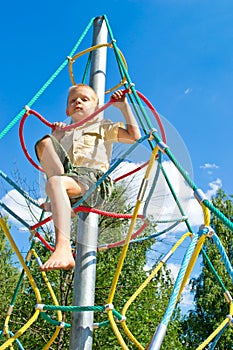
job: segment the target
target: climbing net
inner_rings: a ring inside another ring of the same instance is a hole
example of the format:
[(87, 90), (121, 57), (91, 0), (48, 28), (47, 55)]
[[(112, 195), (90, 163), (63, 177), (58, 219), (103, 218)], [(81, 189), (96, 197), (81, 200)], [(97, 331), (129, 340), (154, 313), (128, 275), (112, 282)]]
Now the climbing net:
[[(35, 224), (30, 225), (2, 201), (0, 203), (3, 209), (21, 223), (30, 232), (32, 243), (25, 260), (21, 254), (3, 218), (0, 219), (0, 224), (15, 252), (22, 266), (22, 271), (1, 332), (1, 337), (6, 336), (6, 341), (0, 346), (0, 350), (8, 348), (15, 342), (20, 349), (24, 349), (20, 341), (20, 336), (27, 331), (37, 319), (39, 315), (55, 327), (54, 333), (43, 349), (49, 349), (58, 336), (62, 328), (69, 328), (70, 324), (63, 322), (62, 311), (85, 312), (91, 311), (105, 312), (109, 319), (94, 326), (100, 327), (110, 324), (123, 350), (128, 348), (117, 323), (120, 323), (125, 334), (139, 350), (144, 348), (135, 337), (127, 325), (126, 314), (130, 306), (155, 277), (163, 266), (186, 239), (190, 241), (183, 259), (167, 308), (159, 325), (152, 339), (148, 339), (148, 349), (159, 349), (161, 345), (176, 305), (195, 265), (200, 252), (202, 252), (221, 287), (229, 307), (229, 312), (218, 327), (197, 349), (203, 349), (211, 343), (215, 346), (224, 330), (233, 323), (233, 307), (232, 298), (221, 280), (203, 248), (205, 241), (211, 237), (218, 248), (225, 266), (226, 272), (233, 280), (233, 270), (229, 259), (217, 235), (210, 225), (210, 212), (223, 222), (226, 227), (233, 231), (233, 223), (208, 201), (202, 190), (197, 187), (171, 151), (167, 141), (164, 126), (158, 114), (151, 103), (141, 92), (137, 91), (129, 76), (125, 59), (118, 47), (114, 38), (106, 16), (104, 16), (110, 39), (110, 43), (93, 46), (76, 54), (78, 48), (93, 23), (92, 19), (79, 40), (64, 62), (25, 107), (8, 125), (0, 134), (0, 139), (4, 137), (13, 126), (21, 119), (19, 131), (21, 145), (26, 157), (36, 169), (42, 170), (29, 154), (24, 138), (24, 125), (28, 117), (34, 116), (51, 129), (54, 126), (31, 107), (63, 69), (68, 65), (71, 82), (75, 84), (73, 69), (74, 62), (82, 55), (89, 53), (87, 65), (83, 79), (85, 81), (92, 51), (102, 47), (107, 47), (114, 50), (121, 77), (120, 83), (110, 89), (106, 93), (113, 91), (119, 87), (124, 86), (124, 93), (131, 91), (128, 95), (144, 134), (140, 139), (130, 146), (116, 158), (110, 168), (73, 208), (75, 212), (93, 212), (99, 215), (111, 217), (117, 219), (128, 219), (129, 223), (127, 231), (121, 238), (111, 242), (99, 242), (98, 249), (109, 249), (118, 246), (122, 246), (119, 262), (112, 283), (108, 299), (107, 305), (93, 306), (64, 306), (60, 305), (45, 272), (41, 272), (44, 281), (53, 301), (53, 305), (44, 304), (37, 283), (30, 270), (30, 262), (33, 257), (37, 260), (39, 267), (42, 263), (35, 248), (35, 242), (39, 240), (48, 250), (53, 251), (54, 247), (45, 238), (39, 229), (52, 220), (52, 216), (46, 217), (37, 200), (32, 198), (27, 192), (1, 171), (0, 176), (31, 204), (42, 211), (40, 218)], [(143, 283), (132, 295), (120, 312), (113, 305), (119, 280), (125, 261), (130, 243), (156, 238), (170, 231), (182, 223), (186, 227), (186, 231), (163, 257)], [(150, 156), (148, 160), (126, 173), (115, 176), (115, 183), (140, 173), (140, 186), (134, 201), (133, 212), (129, 214), (111, 212), (83, 206), (83, 202), (107, 176), (117, 172), (118, 167), (136, 151), (143, 143), (147, 143), (147, 149)], [(179, 199), (179, 189), (174, 189), (171, 181), (164, 165), (164, 159), (168, 159), (192, 191), (203, 212), (203, 222), (197, 233), (193, 232), (189, 219)], [(34, 313), (23, 326), (14, 333), (9, 328), (9, 323), (19, 288), (26, 276), (35, 295), (36, 304)], [(159, 201), (155, 202), (154, 194), (161, 189), (160, 182), (164, 184), (163, 190), (167, 192), (174, 202), (174, 206), (164, 213), (163, 209), (167, 205), (165, 196), (161, 196)], [(162, 224), (161, 232), (151, 233), (147, 236), (142, 234), (150, 222), (150, 216), (158, 224)], [(96, 112), (88, 117), (85, 122), (111, 106), (115, 101), (112, 99)], [(48, 315), (49, 311), (55, 311), (57, 316), (56, 320)], [(67, 127), (67, 130), (81, 125), (76, 123)]]

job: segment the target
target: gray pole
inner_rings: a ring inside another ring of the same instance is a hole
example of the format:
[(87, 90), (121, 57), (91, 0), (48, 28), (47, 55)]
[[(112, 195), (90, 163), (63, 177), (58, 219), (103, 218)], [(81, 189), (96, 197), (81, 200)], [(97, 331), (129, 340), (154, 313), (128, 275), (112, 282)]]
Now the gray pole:
[[(98, 231), (98, 218), (97, 214), (91, 213), (79, 213), (76, 256), (76, 266), (74, 276), (74, 290), (73, 305), (78, 306), (93, 306), (95, 298), (96, 263)], [(91, 350), (93, 341), (93, 327), (94, 313), (91, 311), (86, 311), (84, 312), (73, 312), (72, 317), (72, 323), (69, 350)], [(92, 61), (90, 77), (90, 86), (92, 86), (98, 95), (100, 105), (104, 103), (104, 98), (106, 71), (106, 47), (92, 51)], [(93, 46), (102, 43), (107, 43), (107, 29), (102, 17), (97, 17), (94, 22), (93, 41)]]

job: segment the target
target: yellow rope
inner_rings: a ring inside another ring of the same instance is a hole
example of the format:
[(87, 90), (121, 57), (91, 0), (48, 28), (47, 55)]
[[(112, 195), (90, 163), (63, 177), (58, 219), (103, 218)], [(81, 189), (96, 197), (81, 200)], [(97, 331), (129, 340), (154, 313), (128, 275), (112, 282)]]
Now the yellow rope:
[(208, 208), (206, 207), (201, 203), (201, 205), (203, 212), (204, 220), (204, 224), (205, 226), (209, 226), (210, 224), (210, 212)]
[[(218, 334), (227, 324), (227, 323), (231, 322), (228, 317), (217, 327), (217, 328), (203, 343), (195, 350), (201, 350), (205, 348)], [(233, 314), (233, 304), (231, 301), (230, 307), (230, 311), (229, 313), (232, 318)]]
[(36, 310), (34, 314), (29, 320), (14, 336), (7, 340), (4, 344), (0, 346), (0, 350), (3, 350), (7, 348), (18, 338), (36, 321), (39, 315), (40, 311), (38, 310)]
[(113, 330), (116, 336), (119, 343), (123, 350), (129, 350), (120, 332), (119, 331), (114, 319), (113, 315), (112, 310), (109, 310), (108, 313), (108, 317)]
[[(52, 298), (53, 302), (55, 306), (59, 306), (59, 304), (55, 294), (51, 285), (49, 281), (45, 272), (43, 270), (42, 272), (42, 276), (47, 287)], [(55, 331), (53, 335), (46, 345), (43, 348), (43, 350), (45, 350), (49, 349), (56, 339), (61, 329), (61, 327), (59, 326), (57, 326)], [(56, 311), (57, 314), (58, 322), (62, 322), (62, 312), (59, 310)], [(35, 256), (36, 259), (38, 259), (38, 255), (36, 251), (33, 249), (31, 249), (31, 253)]]
[[(110, 303), (111, 305), (115, 294), (116, 288), (119, 278), (123, 265), (129, 245), (131, 237), (132, 236), (135, 224), (139, 211), (142, 200), (142, 198), (138, 198), (136, 203), (132, 217), (130, 225), (126, 238), (124, 247), (123, 247), (116, 271), (112, 284), (108, 300), (109, 305)], [(151, 171), (153, 167), (155, 158), (159, 149), (157, 145), (153, 150), (151, 156), (149, 163), (146, 170), (142, 184), (146, 181), (148, 180)], [(123, 341), (125, 345), (123, 346), (126, 346), (124, 340), (120, 338), (119, 333), (117, 326), (113, 317), (112, 317), (110, 321), (111, 325), (116, 336), (119, 342)], [(138, 197), (139, 197), (140, 193), (140, 188)], [(108, 314), (111, 315), (111, 313)]]
[[(124, 307), (122, 311), (122, 316), (125, 316), (127, 311), (129, 307), (134, 301), (137, 297), (142, 291), (149, 283), (154, 277), (155, 276), (166, 261), (163, 261), (164, 257), (159, 263), (155, 269), (153, 271), (142, 284), (138, 289), (131, 297), (127, 302)], [(125, 321), (122, 321), (122, 326), (124, 330), (127, 335), (134, 343), (138, 348), (142, 350), (143, 348), (138, 342), (131, 332), (128, 328)], [(168, 254), (167, 255), (171, 256), (184, 240), (188, 237), (192, 235), (189, 231), (181, 237), (170, 250)]]
[[(30, 271), (25, 263), (23, 258), (16, 245), (3, 219), (4, 218), (0, 218), (0, 224), (4, 233), (8, 239), (20, 262), (27, 276), (32, 287), (36, 297), (37, 303), (41, 303), (41, 298), (40, 293), (32, 276), (30, 272)], [(31, 326), (31, 324), (35, 322), (39, 315), (40, 311), (36, 310), (34, 314), (28, 321), (14, 336), (9, 339), (1, 346), (0, 345), (0, 350), (2, 350), (8, 347)]]
[(177, 297), (177, 301), (178, 301), (184, 288), (191, 273), (198, 257), (201, 249), (204, 243), (206, 236), (201, 236), (198, 241), (187, 268), (181, 285), (178, 296)]
[(144, 350), (144, 348), (138, 341), (134, 336), (129, 329), (126, 324), (126, 321), (122, 321), (121, 323), (124, 330), (129, 339), (131, 339), (134, 344), (135, 344), (138, 349), (143, 350)]
[[(109, 296), (108, 303), (111, 304), (113, 300), (114, 295), (119, 277), (124, 261), (126, 254), (130, 241), (133, 231), (135, 223), (137, 218), (141, 203), (141, 199), (138, 199), (132, 216), (130, 227), (129, 227), (125, 242), (118, 264), (115, 276), (114, 277)], [(144, 180), (147, 180), (154, 163), (154, 160), (158, 151), (158, 147), (156, 146), (153, 151), (144, 177)]]
[[(73, 64), (77, 58), (78, 58), (87, 53), (102, 47), (106, 47), (113, 48), (112, 44), (110, 43), (105, 43), (101, 44), (95, 45), (78, 53), (71, 58), (69, 59), (68, 70), (69, 68), (69, 73), (72, 84), (73, 85), (75, 85), (76, 84), (73, 73)], [(126, 83), (126, 77), (124, 76), (119, 84), (118, 84), (105, 92), (107, 94), (117, 89)], [(127, 63), (124, 56), (122, 52), (118, 49), (120, 55), (126, 69), (127, 70), (128, 70)]]
[[(177, 301), (178, 301), (184, 288), (191, 273), (196, 262), (203, 245), (206, 238), (205, 234), (204, 236), (203, 234), (199, 239), (196, 246), (189, 263), (182, 282), (179, 293), (177, 297)], [(210, 224), (210, 212), (201, 202), (201, 205), (203, 212), (204, 226), (209, 226)]]

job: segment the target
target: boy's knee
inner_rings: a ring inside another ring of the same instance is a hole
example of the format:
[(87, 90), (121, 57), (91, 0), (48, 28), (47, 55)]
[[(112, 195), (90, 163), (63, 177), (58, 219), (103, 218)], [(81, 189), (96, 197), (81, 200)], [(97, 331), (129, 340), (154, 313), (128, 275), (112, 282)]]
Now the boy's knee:
[(46, 192), (50, 191), (51, 189), (55, 189), (55, 191), (57, 187), (62, 185), (62, 177), (58, 175), (55, 175), (48, 178), (46, 185)]
[(37, 156), (39, 157), (39, 160), (41, 158), (42, 154), (45, 149), (46, 145), (47, 147), (48, 145), (51, 141), (49, 137), (46, 137), (44, 138), (38, 142), (37, 143), (35, 147)]

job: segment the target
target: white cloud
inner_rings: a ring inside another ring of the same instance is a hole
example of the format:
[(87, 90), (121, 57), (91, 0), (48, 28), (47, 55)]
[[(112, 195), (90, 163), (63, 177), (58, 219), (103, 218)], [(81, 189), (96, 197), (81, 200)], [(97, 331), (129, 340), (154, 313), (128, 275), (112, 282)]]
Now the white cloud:
[[(36, 223), (38, 222), (41, 213), (41, 209), (40, 209), (36, 206), (31, 204), (30, 207), (28, 205), (25, 199), (17, 190), (13, 189), (8, 192), (1, 200), (9, 209), (24, 221), (31, 226)], [(22, 223), (19, 222), (14, 216), (10, 215), (7, 211), (3, 209), (4, 213), (9, 216), (12, 223), (18, 227), (20, 227), (21, 229)]]
[(211, 188), (207, 190), (206, 195), (209, 200), (210, 200), (212, 196), (213, 196), (217, 193), (218, 189), (220, 189), (222, 187), (222, 183), (221, 179), (218, 178), (214, 181), (209, 183), (209, 186)]
[(181, 266), (180, 264), (169, 263), (168, 262), (167, 267), (171, 272), (172, 275), (173, 277), (175, 281), (177, 277)]
[(205, 163), (205, 164), (200, 166), (201, 169), (218, 169), (219, 167), (219, 166), (213, 163), (212, 164), (210, 163)]

